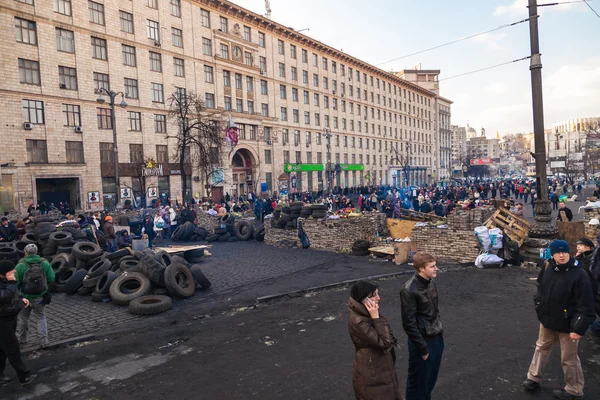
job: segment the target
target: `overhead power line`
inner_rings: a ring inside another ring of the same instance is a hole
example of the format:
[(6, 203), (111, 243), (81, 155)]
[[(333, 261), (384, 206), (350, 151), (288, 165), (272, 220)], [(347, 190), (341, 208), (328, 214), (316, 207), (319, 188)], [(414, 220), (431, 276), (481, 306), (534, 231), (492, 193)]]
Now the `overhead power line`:
[(597, 11), (593, 8), (592, 7), (588, 2), (589, 1), (584, 0), (583, 1), (598, 18), (600, 18), (600, 16)]
[(531, 58), (531, 56), (528, 56), (521, 58), (510, 61), (495, 65), (476, 70), (464, 73), (446, 78), (441, 79), (438, 81), (444, 81), (455, 78), (476, 73), (495, 68), (513, 63), (514, 63), (526, 60)]
[[(571, 4), (578, 3), (582, 3), (586, 2), (586, 0), (576, 0), (574, 1), (570, 1), (556, 2), (552, 3), (538, 4), (537, 7), (553, 6), (558, 5)], [(587, 0), (587, 1), (591, 1), (592, 0)]]
[[(502, 25), (496, 28), (483, 32), (472, 35), (454, 40), (449, 42), (426, 49), (399, 57), (376, 65), (377, 66), (383, 65), (391, 62), (400, 60), (409, 57), (420, 54), (443, 47), (453, 44), (479, 36), (483, 35), (506, 28), (511, 27), (528, 21), (533, 17), (530, 17), (525, 19), (509, 24)], [(540, 16), (535, 16), (536, 18)]]

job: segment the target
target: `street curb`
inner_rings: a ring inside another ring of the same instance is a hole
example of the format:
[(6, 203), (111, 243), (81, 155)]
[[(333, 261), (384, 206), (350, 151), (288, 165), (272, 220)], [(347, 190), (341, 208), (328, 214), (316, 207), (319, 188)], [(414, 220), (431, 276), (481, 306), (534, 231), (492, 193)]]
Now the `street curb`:
[(70, 345), (76, 344), (82, 342), (96, 339), (96, 334), (86, 334), (88, 335), (83, 335), (75, 337), (69, 338), (59, 341), (51, 343), (47, 346), (43, 348), (39, 346), (35, 347), (28, 347), (20, 351), (24, 354), (28, 354), (36, 351), (46, 351), (54, 349), (65, 346)]
[(390, 273), (357, 278), (315, 287), (284, 293), (266, 296), (258, 297), (255, 304), (256, 305), (263, 303), (280, 299), (286, 297), (297, 297), (304, 294), (311, 292), (322, 290), (330, 289), (335, 287), (342, 286), (362, 280), (373, 280), (413, 274), (415, 271), (400, 271), (398, 272)]

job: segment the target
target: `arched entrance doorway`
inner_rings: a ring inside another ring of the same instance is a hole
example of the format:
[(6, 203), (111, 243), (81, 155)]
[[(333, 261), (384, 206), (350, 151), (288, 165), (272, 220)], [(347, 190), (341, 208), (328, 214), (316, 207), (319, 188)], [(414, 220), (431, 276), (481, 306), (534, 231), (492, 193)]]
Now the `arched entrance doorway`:
[(256, 165), (255, 159), (252, 153), (247, 149), (241, 148), (236, 151), (231, 160), (232, 170), (232, 177), (233, 195), (237, 197), (245, 195), (249, 192), (254, 192), (254, 187), (256, 183), (254, 180), (254, 169)]

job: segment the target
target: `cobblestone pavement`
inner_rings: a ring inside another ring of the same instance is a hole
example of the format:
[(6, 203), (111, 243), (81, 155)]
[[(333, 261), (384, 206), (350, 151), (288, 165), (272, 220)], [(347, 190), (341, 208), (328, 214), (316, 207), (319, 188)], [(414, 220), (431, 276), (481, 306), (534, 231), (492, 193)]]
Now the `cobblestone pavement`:
[[(307, 249), (282, 249), (255, 242), (235, 242), (231, 243), (219, 243), (209, 246), (210, 256), (200, 265), (204, 273), (212, 283), (212, 287), (206, 291), (198, 290), (194, 296), (188, 299), (174, 300), (174, 311), (160, 316), (168, 317), (174, 312), (180, 311), (204, 315), (213, 313), (216, 308), (220, 311), (239, 305), (249, 305), (254, 303), (258, 297), (290, 292), (352, 279), (401, 271), (408, 268), (396, 266), (392, 263), (379, 260), (370, 261), (367, 257), (356, 257), (322, 251)], [(84, 335), (109, 331), (115, 329), (126, 329), (128, 324), (135, 320), (133, 327), (157, 321), (156, 317), (143, 318), (130, 314), (127, 308), (110, 303), (94, 303), (89, 296), (55, 294), (52, 302), (46, 309), (50, 343), (54, 343)], [(38, 346), (37, 317), (31, 316), (29, 341), (24, 350), (29, 350)]]

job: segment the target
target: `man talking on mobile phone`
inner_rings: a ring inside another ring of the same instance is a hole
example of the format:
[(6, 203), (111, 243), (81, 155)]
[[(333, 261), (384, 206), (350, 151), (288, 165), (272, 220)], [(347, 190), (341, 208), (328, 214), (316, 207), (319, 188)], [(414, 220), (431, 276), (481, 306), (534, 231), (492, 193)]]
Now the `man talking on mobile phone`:
[(433, 280), (437, 275), (436, 258), (430, 254), (425, 252), (416, 252), (413, 263), (416, 272), (405, 284), (400, 293), (403, 327), (408, 337), (409, 363), (406, 393), (406, 400), (430, 400), (437, 378), (440, 367), (444, 346), (443, 335), (443, 327), (439, 314), (437, 289)]

